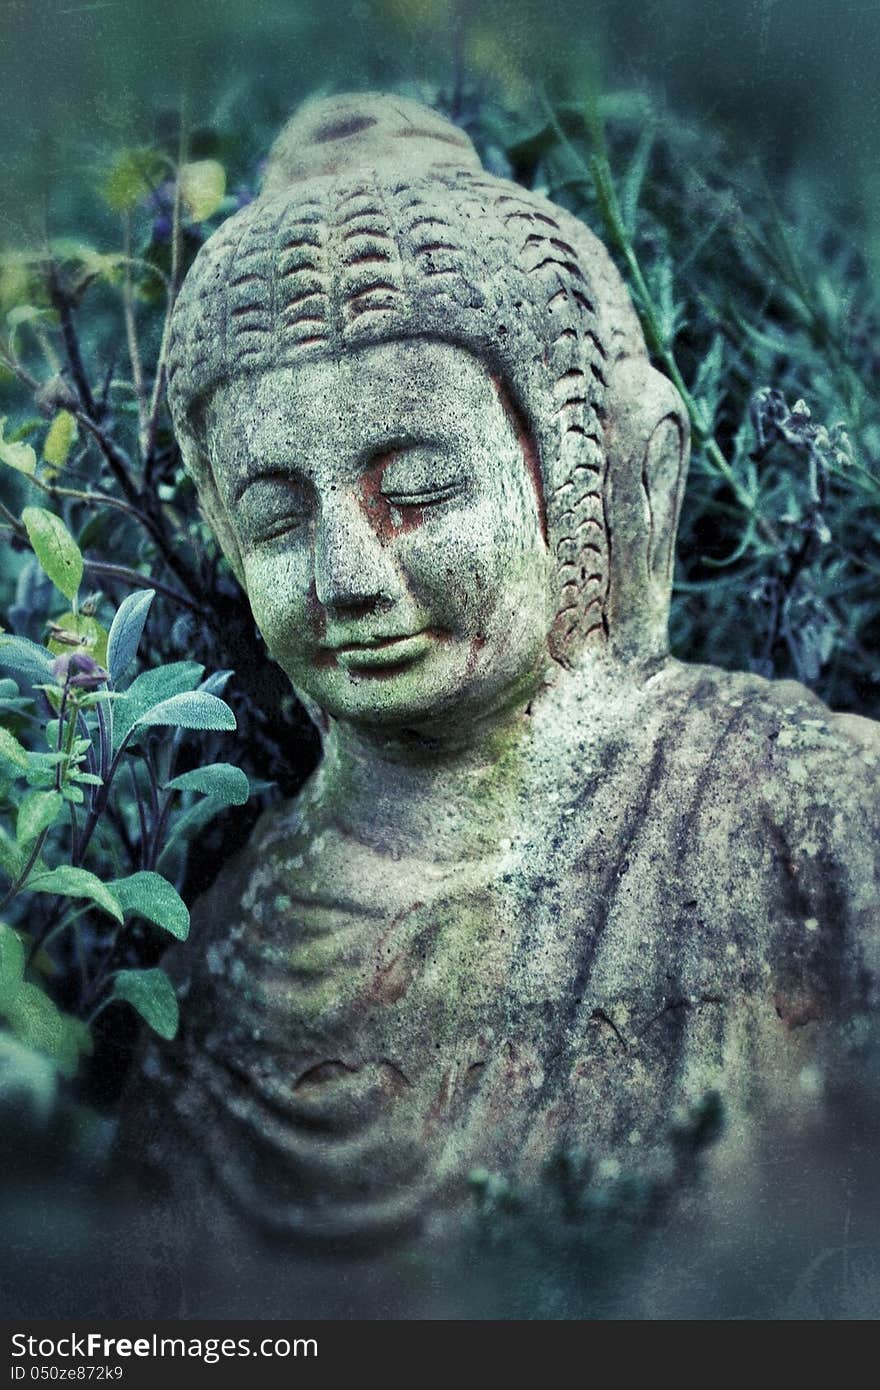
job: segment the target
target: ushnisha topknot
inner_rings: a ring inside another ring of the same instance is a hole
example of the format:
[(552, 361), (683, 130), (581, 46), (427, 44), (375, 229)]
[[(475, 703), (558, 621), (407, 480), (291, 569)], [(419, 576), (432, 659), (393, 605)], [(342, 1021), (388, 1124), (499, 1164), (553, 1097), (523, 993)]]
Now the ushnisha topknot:
[(169, 403), (186, 465), (196, 481), (206, 515), (239, 577), (242, 563), (212, 477), (200, 426), (200, 406), (222, 382), (373, 344), (415, 337), (450, 342), (474, 353), (497, 382), (511, 409), (526, 449), (535, 451), (542, 485), (548, 542), (557, 560), (558, 606), (550, 644), (560, 659), (585, 640), (605, 640), (610, 572), (603, 428), (610, 371), (622, 358), (645, 356), (644, 340), (625, 288), (601, 242), (572, 215), (541, 196), (484, 171), (469, 137), (439, 114), (403, 98), (366, 93), (308, 101), (288, 123), (272, 148), (260, 197), (225, 222), (201, 249), (182, 287), (173, 317), (168, 376)]

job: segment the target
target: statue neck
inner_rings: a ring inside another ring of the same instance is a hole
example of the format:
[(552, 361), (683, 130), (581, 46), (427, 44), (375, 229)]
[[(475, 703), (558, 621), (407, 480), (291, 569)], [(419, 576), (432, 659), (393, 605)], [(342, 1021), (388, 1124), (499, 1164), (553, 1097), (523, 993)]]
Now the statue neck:
[(510, 837), (516, 822), (530, 733), (530, 717), (521, 707), (484, 728), (469, 724), (465, 734), (449, 732), (442, 738), (382, 732), (332, 720), (316, 785), (324, 812), (340, 830), (393, 855), (446, 859), (479, 858), (499, 852), (499, 843)]
[(628, 737), (643, 724), (642, 700), (646, 682), (671, 666), (666, 660), (642, 669), (624, 665), (611, 657), (590, 655), (575, 669), (557, 671), (527, 705), (521, 704), (482, 723), (465, 720), (442, 735), (406, 735), (331, 721), (313, 791), (324, 819), (344, 833), (389, 854), (437, 861), (485, 858), (505, 851), (511, 841), (550, 834), (556, 809), (580, 790), (585, 763), (600, 760), (607, 741)]

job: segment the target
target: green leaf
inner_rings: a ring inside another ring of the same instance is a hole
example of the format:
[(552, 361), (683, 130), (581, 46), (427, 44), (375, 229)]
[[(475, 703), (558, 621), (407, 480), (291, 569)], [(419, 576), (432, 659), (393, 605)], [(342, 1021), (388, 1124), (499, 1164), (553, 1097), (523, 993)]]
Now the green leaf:
[(39, 986), (31, 983), (23, 983), (12, 1002), (5, 1010), (7, 1018), (14, 1033), (22, 1041), (52, 1055), (62, 1044), (61, 1014), (52, 1001)]
[(0, 758), (23, 770), (27, 770), (28, 762), (27, 751), (9, 731), (4, 728), (0, 727)]
[(692, 390), (693, 397), (701, 406), (705, 423), (708, 429), (713, 429), (724, 389), (722, 376), (724, 364), (724, 337), (718, 332), (713, 338), (711, 345), (700, 361)]
[[(53, 628), (58, 629), (81, 639), (80, 649), (92, 656), (99, 665), (106, 668), (107, 661), (108, 633), (102, 624), (93, 616), (69, 611), (52, 620)], [(63, 642), (52, 636), (47, 642), (48, 649), (55, 655), (61, 655), (79, 649), (70, 642)]]
[(190, 920), (188, 909), (174, 887), (160, 874), (150, 871), (140, 871), (125, 878), (112, 881), (109, 886), (126, 914), (139, 915), (161, 927), (179, 940), (185, 940), (188, 936)]
[(244, 805), (248, 799), (250, 790), (247, 777), (242, 770), (228, 763), (219, 763), (190, 771), (179, 775), (166, 784), (166, 790), (192, 790), (215, 796), (219, 801), (229, 805)]
[(4, 828), (0, 825), (0, 867), (9, 878), (14, 881), (20, 877), (26, 862), (26, 858), (21, 849)]
[(123, 1000), (131, 1004), (157, 1034), (168, 1041), (176, 1036), (179, 1023), (179, 1012), (177, 999), (172, 985), (166, 973), (158, 967), (150, 970), (122, 970), (115, 976), (112, 998)]
[(104, 278), (109, 284), (116, 284), (121, 279), (126, 258), (122, 253), (101, 253), (86, 245), (80, 243), (73, 246), (71, 258), (78, 263), (78, 272), (75, 279), (75, 289), (81, 295), (94, 280)]
[(199, 221), (207, 219), (217, 210), (225, 195), (226, 183), (225, 169), (218, 161), (207, 159), (184, 164), (179, 171), (181, 195), (193, 219)]
[(32, 936), (25, 932), (17, 930), (25, 950), (28, 969), (32, 969), (40, 975), (46, 978), (56, 977), (59, 973), (59, 967), (43, 947), (38, 947), (34, 950), (34, 941)]
[(82, 1026), (79, 1021), (63, 1014), (44, 991), (37, 985), (24, 982), (6, 1012), (9, 1026), (20, 1041), (49, 1055), (55, 1062), (62, 1074), (69, 1077), (75, 1073), (79, 1058)]
[(59, 790), (31, 791), (22, 800), (19, 806), (16, 825), (16, 838), (20, 845), (28, 845), (55, 821), (63, 807), (63, 799)]
[(50, 653), (44, 648), (23, 637), (15, 637), (4, 634), (0, 636), (0, 665), (4, 665), (21, 674), (33, 684), (51, 681), (52, 658)]
[[(202, 678), (204, 667), (196, 662), (176, 662), (146, 671), (135, 679), (121, 698), (114, 703), (114, 742), (117, 748), (141, 718), (150, 709), (172, 696), (193, 689)], [(108, 660), (110, 659), (108, 641)]]
[(647, 170), (655, 140), (655, 131), (650, 126), (643, 131), (630, 166), (622, 182), (620, 200), (622, 218), (628, 234), (633, 237), (636, 231), (638, 206)]
[(8, 250), (0, 253), (0, 311), (6, 312), (20, 305), (29, 304), (42, 298), (45, 302), (46, 293), (45, 278), (41, 273), (38, 254), (32, 251)]
[(91, 1056), (94, 1051), (94, 1041), (89, 1026), (83, 1021), (72, 1015), (62, 1015), (73, 1042), (80, 1053)]
[(48, 1058), (8, 1034), (0, 1032), (0, 1098), (4, 1103), (14, 1099), (16, 1104), (20, 1104), (22, 1099), (29, 1103), (40, 1120), (44, 1122), (48, 1120), (52, 1111), (57, 1085), (57, 1070)]
[(42, 308), (32, 304), (20, 304), (9, 311), (6, 316), (7, 323), (9, 330), (9, 343), (13, 352), (17, 352), (18, 331), (23, 325), (41, 320), (46, 320), (50, 322), (57, 322), (58, 314), (53, 308)]
[(118, 692), (106, 690), (94, 691), (82, 696), (78, 700), (78, 705), (81, 710), (92, 708), (99, 704), (114, 704), (123, 698)]
[(218, 669), (200, 683), (198, 688), (208, 693), (217, 695), (222, 697), (226, 686), (234, 673), (231, 669)]
[(27, 507), (22, 514), (22, 519), (39, 563), (52, 582), (69, 600), (74, 601), (78, 592), (83, 572), (83, 558), (78, 546), (59, 517), (43, 508)]
[(114, 161), (104, 182), (102, 191), (107, 202), (113, 210), (118, 212), (131, 211), (152, 186), (161, 181), (166, 171), (166, 164), (159, 152), (151, 148), (140, 147), (123, 150)]
[(37, 460), (34, 449), (25, 443), (4, 441), (3, 435), (7, 417), (0, 417), (0, 460), (18, 471), (30, 476), (35, 473)]
[(128, 595), (120, 605), (112, 622), (107, 643), (106, 664), (114, 683), (122, 676), (136, 654), (151, 605), (155, 595), (155, 590), (149, 589)]
[(108, 540), (108, 533), (119, 515), (109, 508), (91, 510), (77, 534), (77, 541), (82, 551), (92, 548), (99, 549), (106, 549), (112, 545), (112, 541)]
[(28, 769), (26, 775), (27, 782), (30, 786), (43, 789), (50, 789), (54, 787), (56, 767), (65, 759), (65, 753), (40, 753), (31, 751), (28, 755)]
[(0, 715), (22, 715), (32, 707), (33, 701), (26, 697), (21, 696), (17, 682), (11, 678), (0, 678)]
[(0, 923), (0, 1012), (4, 1013), (17, 994), (23, 981), (25, 962), (25, 951), (21, 940), (16, 932), (4, 923)]
[(34, 875), (26, 881), (26, 887), (29, 891), (56, 894), (62, 896), (89, 898), (121, 924), (124, 919), (122, 908), (114, 893), (95, 875), (88, 871), (74, 866), (63, 865), (47, 872)]
[(138, 725), (164, 725), (204, 731), (210, 730), (231, 731), (236, 730), (236, 719), (230, 707), (217, 697), (205, 692), (196, 691), (176, 695), (157, 704), (138, 719)]
[(66, 462), (77, 432), (76, 418), (68, 410), (61, 410), (55, 416), (51, 424), (43, 446), (43, 455), (45, 462), (55, 468), (62, 468)]
[(158, 859), (158, 866), (161, 871), (174, 862), (174, 848), (180, 848), (178, 841), (186, 843), (224, 808), (225, 802), (211, 796), (207, 796), (181, 815), (173, 824), (167, 841)]

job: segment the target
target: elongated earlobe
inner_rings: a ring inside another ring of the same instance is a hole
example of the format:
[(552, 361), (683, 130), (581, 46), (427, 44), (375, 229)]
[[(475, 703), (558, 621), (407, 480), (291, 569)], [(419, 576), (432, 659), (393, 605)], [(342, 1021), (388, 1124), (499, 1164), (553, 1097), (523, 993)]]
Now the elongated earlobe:
[(648, 548), (648, 577), (653, 587), (668, 594), (672, 585), (677, 527), (686, 474), (688, 439), (679, 413), (669, 413), (654, 429), (648, 442), (642, 470), (643, 487), (647, 496), (650, 515), (650, 528)]
[(675, 538), (688, 463), (689, 435), (687, 415), (677, 389), (643, 357), (632, 357), (619, 363), (611, 376), (609, 418), (613, 423), (606, 432), (607, 462), (605, 498), (611, 549), (610, 586), (606, 610), (610, 647), (619, 658), (644, 662), (663, 656), (668, 650), (667, 628), (672, 582)]

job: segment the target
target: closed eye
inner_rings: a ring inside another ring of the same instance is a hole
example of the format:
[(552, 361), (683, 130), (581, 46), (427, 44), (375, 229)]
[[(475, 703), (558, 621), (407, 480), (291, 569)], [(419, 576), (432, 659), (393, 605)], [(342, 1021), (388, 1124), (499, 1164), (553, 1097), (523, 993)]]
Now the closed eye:
[(298, 531), (308, 523), (313, 509), (309, 488), (303, 480), (294, 475), (277, 471), (267, 471), (248, 480), (240, 496), (236, 511), (236, 522), (242, 535), (255, 543), (268, 542)]
[(232, 489), (231, 502), (236, 505), (255, 490), (258, 496), (268, 494), (272, 488), (276, 494), (293, 486), (302, 486), (298, 479), (293, 478), (289, 472), (279, 468), (266, 468), (242, 476)]
[(256, 533), (255, 538), (257, 542), (273, 540), (281, 537), (304, 526), (308, 519), (307, 515), (300, 513), (293, 513), (283, 516), (273, 517), (270, 523)]
[(467, 481), (467, 476), (447, 444), (440, 440), (428, 439), (410, 439), (385, 446), (380, 453), (373, 456), (372, 468), (378, 473), (379, 491), (389, 505), (398, 508), (422, 508), (440, 505), (464, 491)]
[(398, 507), (416, 507), (420, 508), (440, 504), (457, 496), (464, 490), (465, 485), (464, 480), (456, 480), (444, 485), (410, 490), (383, 490), (382, 495), (390, 505)]

